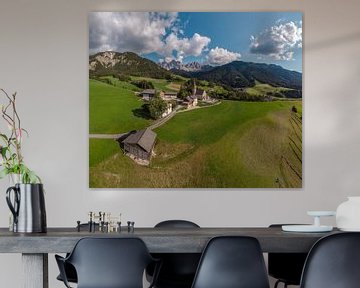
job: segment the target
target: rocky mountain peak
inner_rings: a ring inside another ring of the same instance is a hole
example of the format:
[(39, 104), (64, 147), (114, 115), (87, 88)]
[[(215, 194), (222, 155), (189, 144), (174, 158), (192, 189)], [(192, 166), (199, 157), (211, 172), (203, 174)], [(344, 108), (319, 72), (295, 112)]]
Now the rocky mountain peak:
[(203, 65), (200, 63), (195, 61), (193, 62), (185, 63), (185, 64), (179, 61), (175, 60), (170, 60), (172, 61), (164, 61), (159, 63), (159, 66), (167, 70), (179, 70), (189, 72), (197, 72), (203, 70)]

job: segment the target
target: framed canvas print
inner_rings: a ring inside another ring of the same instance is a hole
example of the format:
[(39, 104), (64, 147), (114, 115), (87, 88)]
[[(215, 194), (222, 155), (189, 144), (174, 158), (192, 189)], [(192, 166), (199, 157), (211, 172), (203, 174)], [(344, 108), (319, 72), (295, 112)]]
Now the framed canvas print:
[(302, 14), (296, 12), (90, 12), (89, 18), (89, 188), (302, 188)]

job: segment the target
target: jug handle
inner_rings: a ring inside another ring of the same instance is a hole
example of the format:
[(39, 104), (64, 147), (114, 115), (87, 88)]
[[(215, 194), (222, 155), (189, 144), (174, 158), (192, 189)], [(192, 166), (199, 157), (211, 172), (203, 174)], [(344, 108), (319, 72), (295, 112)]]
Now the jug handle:
[[(18, 219), (19, 211), (20, 197), (18, 189), (14, 186), (13, 187), (9, 187), (6, 192), (6, 200), (10, 210), (12, 213), (14, 217), (14, 223), (17, 223)], [(12, 204), (10, 196), (11, 196), (11, 191), (14, 191), (14, 205)]]

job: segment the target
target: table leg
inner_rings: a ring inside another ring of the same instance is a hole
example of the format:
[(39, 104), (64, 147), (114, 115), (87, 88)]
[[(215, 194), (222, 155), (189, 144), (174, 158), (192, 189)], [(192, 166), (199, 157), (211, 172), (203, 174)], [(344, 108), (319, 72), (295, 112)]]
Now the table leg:
[(23, 288), (48, 288), (48, 254), (38, 254), (22, 253), (22, 262), (23, 284)]

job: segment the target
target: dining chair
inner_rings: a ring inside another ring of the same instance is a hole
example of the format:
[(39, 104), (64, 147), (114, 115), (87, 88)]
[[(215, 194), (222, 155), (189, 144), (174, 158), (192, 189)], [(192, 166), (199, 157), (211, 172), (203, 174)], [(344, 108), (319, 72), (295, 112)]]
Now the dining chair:
[(192, 288), (269, 288), (267, 273), (260, 245), (256, 238), (245, 236), (220, 236), (211, 239), (204, 250), (196, 273)]
[[(192, 284), (196, 271), (201, 255), (200, 253), (156, 253), (158, 254), (151, 254), (158, 259), (161, 259), (162, 263), (162, 266), (155, 284), (155, 288), (190, 288)], [(155, 225), (155, 229), (161, 229), (168, 228), (172, 229), (181, 228), (187, 229), (188, 228), (195, 228), (193, 229), (201, 228), (197, 224), (190, 221), (184, 220), (166, 220), (159, 223)], [(152, 264), (147, 270), (147, 278), (151, 280), (153, 273), (153, 269)]]
[[(278, 280), (274, 283), (274, 288), (278, 287), (280, 283), (283, 283), (284, 287), (285, 288), (289, 285), (300, 285), (300, 281), (302, 272), (307, 255), (307, 253), (268, 253), (268, 275)], [(268, 227), (271, 228), (281, 228), (282, 225), (289, 225), (287, 224), (273, 224)]]
[[(75, 283), (77, 283), (77, 274), (75, 269), (74, 266), (69, 263), (65, 262), (64, 265), (65, 274), (67, 278), (68, 282)], [(87, 223), (83, 223), (79, 225), (81, 229), (89, 229), (89, 224)], [(55, 278), (58, 280), (63, 282), (63, 280), (61, 274), (60, 274)], [(95, 229), (98, 229), (99, 225), (98, 223), (95, 223)], [(66, 256), (67, 258), (69, 255), (69, 253), (67, 253)]]
[[(61, 276), (66, 287), (70, 287), (65, 270), (65, 263), (69, 263), (74, 266), (77, 274), (77, 288), (91, 288), (95, 287), (108, 288), (143, 288), (143, 275), (146, 268), (149, 264), (156, 262), (159, 264), (155, 266), (154, 278), (154, 282), (160, 267), (160, 262), (152, 258), (144, 242), (138, 238), (89, 238), (80, 239), (68, 257), (64, 258), (58, 255), (55, 256)], [(154, 287), (152, 282), (149, 287)]]
[(326, 236), (317, 241), (311, 249), (307, 258), (301, 280), (300, 288), (356, 288), (360, 287), (360, 232), (348, 232), (346, 233), (339, 233)]

